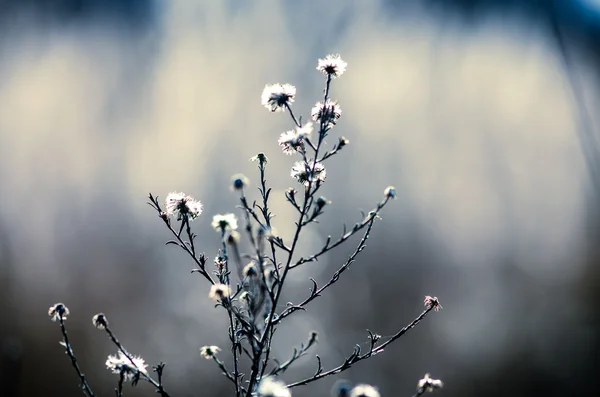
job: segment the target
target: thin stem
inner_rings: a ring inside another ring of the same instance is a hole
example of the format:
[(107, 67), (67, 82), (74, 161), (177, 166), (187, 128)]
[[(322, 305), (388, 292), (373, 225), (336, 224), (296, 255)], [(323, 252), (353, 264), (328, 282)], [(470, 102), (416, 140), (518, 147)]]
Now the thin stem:
[(63, 341), (67, 356), (70, 358), (72, 366), (73, 366), (81, 382), (81, 387), (84, 393), (85, 394), (90, 397), (94, 397), (95, 395), (92, 390), (88, 383), (84, 374), (81, 370), (76, 359), (74, 352), (69, 341), (67, 332), (64, 321), (65, 319), (63, 315), (59, 315), (59, 321), (61, 330), (63, 337)]
[[(237, 350), (238, 350), (238, 344), (236, 340), (236, 332), (232, 314), (232, 307), (225, 307), (228, 313), (228, 317), (230, 326), (230, 340), (232, 344), (232, 349), (234, 368), (234, 372), (233, 376), (235, 380), (235, 387), (236, 397), (240, 396), (239, 374)], [(227, 244), (225, 238), (225, 229), (223, 229), (221, 234), (223, 255), (225, 262), (225, 270), (226, 274), (225, 279), (228, 291), (227, 298), (228, 300), (227, 305), (231, 305), (231, 287), (229, 265), (229, 261), (227, 253)]]

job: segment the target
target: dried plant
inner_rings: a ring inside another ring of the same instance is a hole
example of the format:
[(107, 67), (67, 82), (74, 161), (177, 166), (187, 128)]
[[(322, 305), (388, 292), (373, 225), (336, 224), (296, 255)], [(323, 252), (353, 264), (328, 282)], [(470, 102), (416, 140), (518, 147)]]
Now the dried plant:
[[(291, 357), (282, 361), (272, 355), (272, 343), (277, 327), (296, 311), (306, 311), (309, 303), (318, 298), (340, 279), (363, 250), (379, 214), (389, 201), (396, 198), (396, 189), (390, 185), (384, 190), (382, 200), (349, 229), (344, 225), (341, 235), (333, 239), (330, 235), (319, 250), (308, 256), (297, 257), (297, 249), (302, 231), (312, 223), (316, 223), (331, 201), (318, 194), (326, 181), (325, 162), (342, 151), (349, 141), (342, 135), (330, 149), (325, 149), (326, 141), (342, 114), (340, 105), (329, 97), (332, 82), (344, 74), (347, 65), (339, 55), (330, 55), (319, 60), (317, 68), (326, 77), (323, 98), (311, 110), (312, 122), (303, 123), (302, 118), (296, 116), (292, 108), (297, 88), (289, 84), (266, 85), (262, 94), (262, 103), (270, 112), (288, 112), (294, 128), (282, 133), (278, 141), (284, 154), (297, 156), (298, 160), (291, 167), (291, 175), (300, 185), (299, 189), (289, 187), (284, 196), (297, 214), (293, 237), (287, 241), (278, 235), (273, 225), (273, 215), (269, 206), (272, 191), (267, 182), (266, 174), (268, 159), (262, 152), (250, 159), (258, 166), (258, 203), (245, 195), (250, 186), (248, 178), (240, 174), (232, 177), (232, 190), (239, 195), (244, 237), (238, 231), (238, 218), (232, 213), (214, 215), (211, 226), (219, 233), (222, 243), (212, 264), (195, 243), (196, 234), (192, 230), (192, 222), (200, 217), (203, 207), (201, 202), (184, 193), (174, 192), (167, 195), (163, 208), (157, 196), (149, 194), (149, 202), (173, 237), (166, 243), (180, 247), (195, 263), (195, 272), (203, 276), (209, 284), (208, 297), (221, 307), (228, 320), (228, 333), (233, 359), (228, 365), (219, 358), (220, 347), (216, 346), (200, 347), (200, 356), (213, 361), (231, 384), (235, 396), (288, 397), (292, 389), (344, 371), (359, 362), (377, 355), (415, 326), (429, 313), (441, 309), (439, 298), (427, 296), (424, 302), (425, 308), (415, 319), (387, 339), (368, 330), (369, 347), (365, 352), (357, 344), (343, 362), (329, 369), (323, 367), (320, 357), (316, 355), (317, 366), (313, 376), (287, 383), (280, 378), (298, 359), (306, 355), (318, 343), (318, 333), (311, 332), (307, 341), (294, 348)], [(319, 258), (359, 233), (363, 234), (355, 249), (325, 284), (319, 286), (313, 278), (309, 295), (299, 303), (288, 303), (282, 311), (277, 310), (289, 275), (295, 269)], [(161, 363), (153, 367), (155, 377), (148, 372), (144, 360), (128, 352), (113, 333), (104, 314), (100, 313), (93, 317), (93, 325), (106, 333), (117, 349), (117, 354), (109, 356), (106, 362), (108, 369), (119, 376), (115, 390), (117, 396), (122, 396), (125, 382), (135, 385), (141, 380), (151, 383), (162, 397), (169, 396), (162, 381), (165, 365)], [(51, 319), (59, 322), (63, 337), (62, 344), (78, 375), (83, 392), (90, 397), (94, 394), (78, 363), (69, 340), (65, 323), (70, 311), (61, 303), (51, 306), (49, 313)], [(375, 387), (363, 384), (353, 386), (347, 381), (337, 382), (332, 389), (333, 396), (378, 397), (379, 393)], [(442, 387), (443, 383), (427, 375), (418, 382), (416, 396)], [(243, 237), (249, 240), (252, 252), (240, 253), (240, 241)]]

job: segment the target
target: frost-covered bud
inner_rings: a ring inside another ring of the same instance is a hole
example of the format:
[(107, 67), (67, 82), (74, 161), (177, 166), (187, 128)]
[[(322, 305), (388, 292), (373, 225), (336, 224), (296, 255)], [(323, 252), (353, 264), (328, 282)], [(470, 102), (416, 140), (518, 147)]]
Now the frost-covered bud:
[(419, 380), (417, 387), (417, 391), (421, 393), (426, 392), (432, 392), (436, 389), (439, 389), (443, 387), (443, 383), (441, 380), (433, 379), (431, 378), (429, 373), (427, 373), (424, 377), (423, 379)]
[(213, 346), (204, 346), (200, 349), (200, 355), (206, 359), (210, 359), (217, 355), (221, 350), (221, 349), (217, 346), (211, 345)]
[(436, 297), (426, 296), (424, 300), (424, 304), (427, 309), (432, 309), (436, 311), (438, 311), (442, 309), (443, 308), (440, 303), (438, 298)]
[(350, 393), (350, 397), (380, 397), (380, 394), (377, 388), (367, 384), (359, 384), (352, 389)]
[(350, 143), (350, 141), (344, 137), (343, 136), (339, 138), (337, 149), (339, 150), (341, 149)]
[(272, 85), (266, 85), (262, 92), (261, 99), (262, 105), (264, 106), (272, 112), (285, 111), (287, 107), (293, 102), (296, 94), (296, 87), (289, 84), (274, 84)]
[(261, 152), (257, 154), (257, 155), (250, 158), (250, 161), (255, 162), (259, 162), (259, 163), (261, 166), (268, 163), (268, 157), (263, 153)]
[(227, 285), (223, 284), (216, 284), (212, 285), (209, 293), (209, 297), (214, 301), (222, 301), (229, 298), (229, 288)]
[(322, 59), (318, 59), (318, 64), (316, 69), (320, 71), (324, 74), (334, 78), (341, 76), (345, 71), (347, 66), (346, 62), (342, 60), (339, 54), (331, 54)]
[(235, 190), (242, 190), (249, 184), (249, 180), (245, 175), (241, 174), (237, 174), (232, 176), (232, 189)]
[(52, 321), (61, 320), (66, 320), (68, 315), (71, 314), (69, 310), (65, 305), (61, 303), (57, 303), (50, 307), (48, 311), (48, 314)]
[(92, 320), (94, 327), (95, 327), (100, 330), (104, 330), (108, 325), (108, 322), (106, 317), (103, 313), (99, 313), (95, 315), (94, 315)]
[(396, 188), (392, 186), (388, 186), (384, 191), (384, 196), (388, 198), (395, 199), (397, 198)]

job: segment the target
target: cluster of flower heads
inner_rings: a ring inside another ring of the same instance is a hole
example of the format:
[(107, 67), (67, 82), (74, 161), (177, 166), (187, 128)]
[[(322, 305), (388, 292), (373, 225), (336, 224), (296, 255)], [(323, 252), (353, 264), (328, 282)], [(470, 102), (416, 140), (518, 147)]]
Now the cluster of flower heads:
[(196, 219), (202, 212), (203, 206), (201, 202), (196, 200), (192, 197), (180, 192), (172, 192), (167, 195), (165, 202), (166, 212), (168, 216), (177, 216), (177, 220), (182, 220), (187, 217), (190, 220)]
[[(291, 110), (290, 105), (295, 100), (296, 88), (291, 84), (267, 84), (262, 93), (261, 99), (262, 105), (273, 112)], [(284, 131), (277, 140), (284, 154), (291, 155), (297, 153), (305, 154), (305, 146), (309, 141), (313, 128), (312, 123), (301, 124), (297, 122), (298, 126), (295, 130)], [(317, 102), (311, 111), (312, 120), (319, 125), (320, 138), (323, 138), (329, 129), (336, 124), (342, 113), (341, 106), (335, 101), (327, 99), (323, 102)], [(316, 161), (313, 165), (308, 165), (305, 158), (305, 162), (298, 162), (292, 167), (291, 175), (301, 183), (307, 186), (318, 181), (323, 182), (326, 175), (324, 166)], [(328, 84), (331, 79), (340, 77), (345, 71), (348, 64), (338, 55), (329, 54), (324, 58), (318, 60), (317, 69), (328, 77)], [(250, 160), (257, 161), (258, 157)]]

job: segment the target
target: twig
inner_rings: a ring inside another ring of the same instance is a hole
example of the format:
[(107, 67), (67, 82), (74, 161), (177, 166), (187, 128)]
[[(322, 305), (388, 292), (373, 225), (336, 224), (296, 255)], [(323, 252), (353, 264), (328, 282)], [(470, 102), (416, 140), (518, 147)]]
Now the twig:
[(429, 307), (409, 324), (396, 333), (387, 341), (377, 346), (374, 346), (374, 336), (370, 332), (372, 344), (369, 351), (364, 354), (360, 355), (360, 347), (357, 345), (351, 355), (345, 359), (344, 363), (328, 371), (324, 371), (319, 357), (318, 360), (318, 366), (317, 370), (313, 376), (287, 385), (288, 388), (290, 388), (311, 383), (322, 378), (342, 372), (358, 362), (369, 358), (383, 351), (385, 347), (399, 338), (412, 328), (418, 324), (430, 311), (434, 310), (434, 307)]
[(88, 383), (84, 374), (81, 370), (76, 359), (74, 352), (69, 341), (67, 332), (64, 321), (65, 319), (61, 313), (58, 317), (59, 321), (61, 330), (63, 337), (63, 347), (65, 347), (66, 353), (70, 359), (73, 366), (81, 382), (81, 387), (84, 393), (89, 397), (94, 397), (95, 395), (92, 390)]

